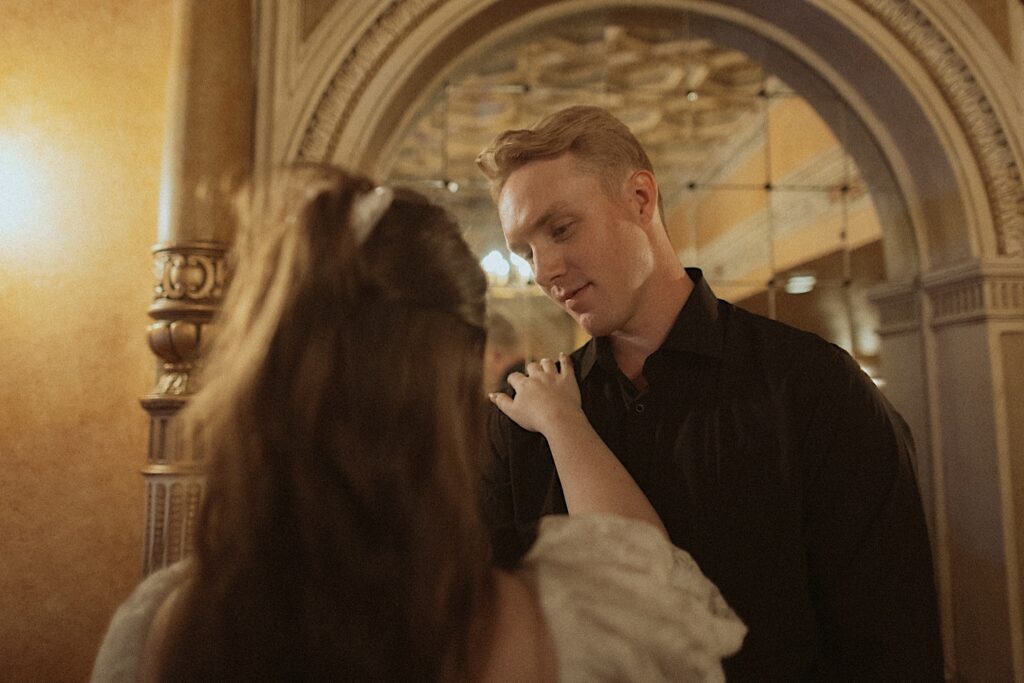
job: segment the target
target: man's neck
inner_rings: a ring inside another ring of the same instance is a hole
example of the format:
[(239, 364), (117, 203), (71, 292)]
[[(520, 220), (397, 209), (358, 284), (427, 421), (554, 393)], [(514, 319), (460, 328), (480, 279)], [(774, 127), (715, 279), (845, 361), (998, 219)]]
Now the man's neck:
[(610, 333), (609, 340), (616, 363), (625, 376), (641, 391), (648, 385), (642, 373), (645, 360), (663, 344), (694, 286), (688, 275), (683, 270), (680, 275), (675, 275), (660, 282), (649, 282), (643, 308), (625, 329)]

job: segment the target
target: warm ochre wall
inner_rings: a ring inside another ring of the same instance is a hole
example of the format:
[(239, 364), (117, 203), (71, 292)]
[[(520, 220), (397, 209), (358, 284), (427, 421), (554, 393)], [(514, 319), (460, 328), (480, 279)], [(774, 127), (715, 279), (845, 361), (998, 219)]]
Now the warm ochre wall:
[(171, 0), (124, 2), (120, 0), (2, 0), (0, 38), (0, 681), (81, 681), (87, 677), (99, 641), (112, 612), (140, 578), (144, 492), (139, 470), (145, 459), (147, 420), (137, 398), (151, 388), (154, 361), (145, 343), (146, 313), (152, 282), (149, 248), (154, 241), (171, 37)]

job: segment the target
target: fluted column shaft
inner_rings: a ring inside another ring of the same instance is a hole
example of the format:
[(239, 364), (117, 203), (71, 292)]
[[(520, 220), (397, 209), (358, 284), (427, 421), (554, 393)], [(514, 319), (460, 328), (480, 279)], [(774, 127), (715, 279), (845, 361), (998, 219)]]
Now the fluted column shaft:
[(253, 135), (252, 17), (250, 0), (176, 0), (168, 105), (168, 122), (163, 161), (157, 244), (153, 247), (155, 284), (149, 314), (154, 321), (148, 328), (149, 345), (159, 359), (154, 389), (140, 401), (150, 417), (150, 436), (147, 462), (142, 471), (147, 488), (144, 570), (147, 574), (186, 556), (191, 550), (196, 515), (204, 487), (202, 454), (183, 442), (179, 412), (196, 389), (195, 370), (201, 361), (209, 323), (219, 307), (227, 278), (225, 252), (233, 237), (234, 223), (230, 208), (232, 186), (252, 171)]

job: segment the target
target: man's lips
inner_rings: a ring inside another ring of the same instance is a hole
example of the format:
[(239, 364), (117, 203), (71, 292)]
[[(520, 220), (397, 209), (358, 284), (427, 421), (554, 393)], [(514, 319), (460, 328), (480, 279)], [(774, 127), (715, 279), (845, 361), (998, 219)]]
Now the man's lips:
[(571, 306), (578, 298), (580, 294), (584, 292), (591, 285), (587, 283), (575, 289), (567, 291), (561, 298), (561, 302), (565, 305)]

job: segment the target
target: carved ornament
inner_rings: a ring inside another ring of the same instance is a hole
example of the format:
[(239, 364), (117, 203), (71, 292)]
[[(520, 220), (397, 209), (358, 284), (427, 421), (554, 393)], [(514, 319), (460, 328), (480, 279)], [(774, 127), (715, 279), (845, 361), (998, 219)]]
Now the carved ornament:
[(298, 156), (302, 160), (324, 161), (332, 156), (341, 132), (348, 123), (353, 109), (365, 91), (370, 81), (380, 68), (413, 29), (450, 0), (395, 0), (386, 6), (348, 54), (323, 92), (302, 140)]
[(225, 246), (216, 243), (202, 242), (181, 242), (154, 246), (154, 273), (156, 281), (153, 292), (154, 298), (152, 309), (179, 308), (193, 313), (212, 311), (219, 303), (223, 295), (226, 275)]
[(1019, 321), (1024, 318), (1024, 270), (1016, 263), (998, 261), (955, 268), (926, 276), (924, 285), (932, 304), (932, 323), (934, 327), (977, 321)]
[(934, 78), (961, 124), (968, 133), (968, 140), (978, 160), (995, 220), (999, 255), (1024, 256), (1024, 181), (1019, 164), (1010, 149), (1004, 129), (984, 91), (978, 83), (967, 64), (942, 33), (911, 0), (857, 0), (863, 7), (891, 30), (918, 57)]

